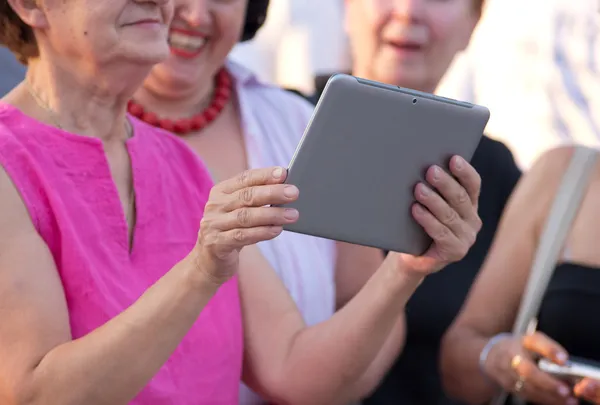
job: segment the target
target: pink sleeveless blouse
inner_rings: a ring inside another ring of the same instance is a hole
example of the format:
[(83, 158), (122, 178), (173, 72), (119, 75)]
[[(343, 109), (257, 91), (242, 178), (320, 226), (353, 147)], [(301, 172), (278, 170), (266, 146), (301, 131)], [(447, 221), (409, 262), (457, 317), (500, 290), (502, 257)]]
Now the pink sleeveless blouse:
[[(176, 137), (131, 118), (135, 134), (126, 144), (132, 163), (136, 202), (137, 220), (131, 252), (128, 245), (127, 224), (101, 141), (69, 133), (43, 124), (25, 115), (12, 106), (0, 102), (0, 164), (6, 171), (19, 191), (37, 229), (50, 249), (61, 278), (67, 301), (73, 338), (78, 338), (99, 327), (134, 303), (145, 291), (191, 250), (196, 241), (198, 228), (212, 183), (208, 172), (191, 150)], [(237, 281), (236, 277), (221, 287), (169, 360), (130, 405), (237, 405), (243, 353), (241, 315)]]

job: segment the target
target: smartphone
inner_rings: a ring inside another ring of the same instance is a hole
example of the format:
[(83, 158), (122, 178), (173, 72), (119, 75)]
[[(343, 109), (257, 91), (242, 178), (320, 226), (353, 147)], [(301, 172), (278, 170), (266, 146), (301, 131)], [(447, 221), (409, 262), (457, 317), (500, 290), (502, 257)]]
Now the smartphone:
[(560, 365), (552, 362), (546, 359), (540, 359), (538, 362), (539, 369), (561, 380), (574, 384), (585, 378), (594, 379), (600, 381), (600, 363), (580, 358), (570, 358), (568, 362), (564, 365)]

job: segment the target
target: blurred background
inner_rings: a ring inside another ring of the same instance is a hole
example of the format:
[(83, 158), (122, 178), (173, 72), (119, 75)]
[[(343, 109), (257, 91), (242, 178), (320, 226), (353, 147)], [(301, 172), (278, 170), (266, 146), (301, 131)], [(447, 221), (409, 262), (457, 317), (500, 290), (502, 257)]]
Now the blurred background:
[[(482, 18), (467, 50), (457, 56), (437, 91), (441, 95), (485, 105), (493, 112), (486, 132), (508, 145), (522, 168), (527, 168), (541, 152), (556, 145), (575, 141), (587, 145), (598, 145), (600, 138), (600, 51), (598, 39), (600, 16), (598, 0), (487, 0)], [(271, 2), (266, 24), (253, 41), (241, 44), (234, 50), (233, 58), (252, 68), (262, 79), (308, 94), (315, 92), (315, 79), (337, 72), (350, 72), (351, 58), (344, 27), (344, 0), (277, 0)]]
[[(541, 152), (559, 144), (575, 142), (587, 145), (598, 145), (600, 138), (600, 55), (598, 38), (600, 18), (600, 0), (486, 0), (483, 15), (466, 50), (457, 56), (437, 90), (440, 95), (485, 105), (493, 112), (486, 132), (492, 137), (502, 141), (511, 149), (522, 169), (527, 169)], [(271, 2), (266, 22), (253, 41), (238, 44), (230, 57), (249, 67), (263, 80), (309, 95), (332, 74), (351, 71), (351, 57), (344, 25), (345, 0), (277, 0)], [(0, 94), (4, 94), (22, 79), (24, 69), (5, 48), (0, 48)]]

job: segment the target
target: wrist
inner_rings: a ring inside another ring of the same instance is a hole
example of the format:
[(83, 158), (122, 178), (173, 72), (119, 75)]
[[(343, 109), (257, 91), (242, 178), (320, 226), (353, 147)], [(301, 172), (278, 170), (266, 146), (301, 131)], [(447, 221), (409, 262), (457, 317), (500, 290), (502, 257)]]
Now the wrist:
[(414, 284), (418, 286), (425, 278), (425, 274), (419, 271), (415, 271), (404, 259), (400, 253), (394, 252), (390, 252), (387, 256), (386, 261), (383, 263), (388, 266), (389, 270), (400, 280), (406, 283), (410, 283)]
[(481, 374), (489, 380), (490, 376), (488, 371), (487, 366), (490, 354), (495, 347), (501, 342), (512, 337), (511, 333), (504, 332), (495, 335), (488, 340), (483, 348), (480, 353), (479, 358), (479, 369)]
[(197, 248), (195, 248), (177, 265), (181, 266), (185, 280), (189, 287), (196, 291), (204, 293), (213, 293), (217, 291), (224, 282), (211, 275), (212, 273), (206, 269), (205, 261)]
[(412, 271), (399, 254), (394, 252), (390, 252), (383, 264), (383, 269), (386, 274), (386, 281), (396, 290), (399, 297), (404, 297), (405, 304), (410, 297), (423, 281), (425, 277), (422, 273)]

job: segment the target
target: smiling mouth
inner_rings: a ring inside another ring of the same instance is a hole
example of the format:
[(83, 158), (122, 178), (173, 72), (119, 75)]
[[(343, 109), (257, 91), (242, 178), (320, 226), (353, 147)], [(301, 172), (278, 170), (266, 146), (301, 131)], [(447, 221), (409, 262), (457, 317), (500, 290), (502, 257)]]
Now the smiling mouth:
[(171, 31), (169, 35), (169, 44), (173, 53), (186, 57), (194, 57), (201, 53), (207, 42), (207, 38), (198, 35), (194, 33), (188, 33), (181, 31)]
[(423, 50), (423, 46), (419, 44), (411, 42), (390, 42), (389, 45), (399, 50), (410, 52), (418, 52)]

